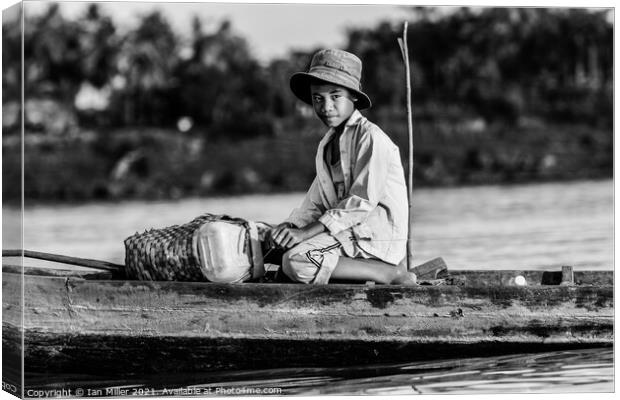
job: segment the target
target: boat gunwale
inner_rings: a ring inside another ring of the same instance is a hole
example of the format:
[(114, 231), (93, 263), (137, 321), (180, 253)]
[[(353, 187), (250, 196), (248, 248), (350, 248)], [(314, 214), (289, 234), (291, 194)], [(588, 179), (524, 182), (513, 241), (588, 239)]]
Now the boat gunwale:
[[(203, 281), (153, 281), (129, 279), (123, 279), (107, 271), (92, 268), (78, 271), (69, 269), (45, 268), (29, 266), (19, 266), (2, 264), (2, 274), (19, 275), (31, 277), (69, 279), (73, 281), (83, 280), (97, 282), (143, 284), (153, 283), (171, 285), (196, 285), (208, 287), (272, 287), (283, 288), (298, 287), (302, 288), (315, 287), (330, 287), (342, 289), (379, 288), (397, 289), (402, 288), (415, 288), (419, 289), (430, 288), (465, 287), (536, 288), (575, 287), (594, 287), (601, 288), (614, 287), (615, 270), (580, 270), (574, 271), (574, 284), (560, 285), (562, 273), (558, 271), (517, 269), (509, 270), (498, 270), (459, 269), (449, 271), (449, 279), (457, 279), (452, 282), (445, 282), (439, 285), (423, 284), (412, 286), (385, 284), (345, 282), (333, 282), (323, 285), (307, 285), (298, 283), (272, 282), (254, 282), (226, 283)], [(517, 285), (513, 280), (518, 276), (523, 276), (529, 278), (526, 285)], [(483, 280), (485, 283), (469, 280), (468, 278)], [(594, 283), (597, 279), (606, 283), (600, 284)]]

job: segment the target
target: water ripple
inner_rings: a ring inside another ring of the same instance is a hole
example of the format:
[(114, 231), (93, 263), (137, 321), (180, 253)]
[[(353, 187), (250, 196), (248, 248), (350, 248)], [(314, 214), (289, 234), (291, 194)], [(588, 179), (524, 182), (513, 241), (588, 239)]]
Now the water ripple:
[(430, 361), (413, 363), (335, 368), (283, 368), (250, 371), (155, 375), (121, 379), (89, 378), (81, 376), (71, 376), (57, 377), (55, 382), (49, 382), (49, 378), (31, 376), (26, 380), (30, 387), (43, 390), (84, 387), (105, 390), (111, 388), (152, 388), (157, 395), (166, 395), (175, 390), (201, 390), (204, 394), (210, 389), (241, 389), (281, 388), (281, 395), (386, 395), (438, 393), (447, 394), (538, 393), (612, 392), (614, 387), (613, 348), (588, 349), (461, 359)]

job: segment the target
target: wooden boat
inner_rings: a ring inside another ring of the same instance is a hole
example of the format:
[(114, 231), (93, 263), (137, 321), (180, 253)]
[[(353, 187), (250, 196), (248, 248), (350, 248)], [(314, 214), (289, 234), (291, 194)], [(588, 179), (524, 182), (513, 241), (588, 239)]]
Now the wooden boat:
[[(106, 271), (81, 272), (26, 268), (22, 282), (21, 268), (4, 265), (3, 270), (3, 325), (4, 377), (19, 376), (22, 338), (25, 373), (84, 373), (109, 376), (171, 372), (255, 369), (288, 367), (357, 365), (445, 358), (506, 354), (613, 345), (613, 271), (526, 271), (495, 271), (467, 270), (451, 271), (444, 285), (407, 287), (390, 285), (352, 284), (309, 285), (273, 283), (230, 284), (138, 281), (123, 280)], [(527, 286), (515, 286), (515, 276), (525, 277)]]

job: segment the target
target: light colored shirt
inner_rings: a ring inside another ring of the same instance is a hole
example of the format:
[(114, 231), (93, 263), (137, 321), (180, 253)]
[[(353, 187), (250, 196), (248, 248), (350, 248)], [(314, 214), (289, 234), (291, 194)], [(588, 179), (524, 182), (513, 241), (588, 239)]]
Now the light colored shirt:
[(379, 259), (392, 264), (397, 264), (405, 257), (408, 226), (408, 208), (406, 184), (398, 147), (391, 140), (380, 128), (366, 119), (359, 111), (355, 110), (345, 125), (344, 130), (339, 139), (340, 160), (344, 182), (344, 197), (339, 199), (329, 166), (324, 157), (325, 148), (334, 134), (334, 129), (329, 129), (319, 144), (315, 161), (316, 169), (316, 176), (300, 207), (294, 210), (287, 220), (300, 228), (319, 220), (344, 247), (350, 247), (353, 240), (363, 250)]

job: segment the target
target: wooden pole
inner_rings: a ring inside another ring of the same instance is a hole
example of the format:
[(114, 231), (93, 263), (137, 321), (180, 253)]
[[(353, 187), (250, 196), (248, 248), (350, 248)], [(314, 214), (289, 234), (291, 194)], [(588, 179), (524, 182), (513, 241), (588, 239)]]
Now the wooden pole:
[(408, 127), (409, 149), (408, 172), (408, 222), (407, 253), (407, 268), (410, 272), (414, 268), (413, 263), (413, 133), (412, 110), (412, 101), (409, 56), (407, 41), (407, 36), (408, 22), (405, 20), (403, 30), (403, 37), (398, 39), (405, 67), (406, 88), (407, 96), (407, 107)]
[(121, 265), (104, 261), (94, 260), (68, 256), (45, 253), (27, 250), (2, 250), (2, 257), (24, 257), (37, 259), (67, 264), (87, 267), (106, 270), (108, 271), (119, 272), (124, 270), (124, 265)]

